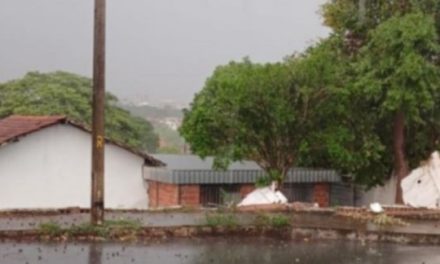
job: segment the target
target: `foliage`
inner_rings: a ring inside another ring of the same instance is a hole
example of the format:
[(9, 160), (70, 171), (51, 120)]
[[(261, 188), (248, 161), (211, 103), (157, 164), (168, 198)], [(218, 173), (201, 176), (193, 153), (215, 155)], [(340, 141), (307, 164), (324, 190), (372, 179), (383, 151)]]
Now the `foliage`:
[(267, 175), (257, 178), (256, 183), (255, 181), (255, 186), (258, 188), (266, 187), (270, 185), (271, 185), (272, 181), (272, 179), (268, 176)]
[(320, 42), (306, 51), (299, 59), (296, 72), (302, 86), (302, 90), (315, 94), (316, 98), (310, 98), (310, 108), (315, 108), (313, 111), (314, 115), (309, 117), (313, 120), (314, 125), (302, 147), (302, 154), (299, 158), (298, 165), (306, 167), (315, 167), (334, 168), (345, 174), (355, 174), (360, 182), (364, 177), (361, 171), (365, 171), (368, 179), (380, 163), (383, 148), (375, 134), (371, 132), (371, 127), (376, 121), (375, 117), (366, 116), (363, 108), (357, 108), (365, 103), (363, 99), (351, 93), (352, 86), (351, 84), (354, 78), (353, 59), (343, 51), (344, 42), (336, 34)]
[[(440, 124), (439, 119), (439, 91), (438, 64), (440, 21), (440, 1), (434, 0), (375, 1), (355, 0), (333, 0), (324, 6), (323, 12), (326, 23), (335, 30), (331, 38), (338, 39), (341, 44), (333, 47), (331, 52), (340, 59), (346, 60), (348, 64), (338, 77), (340, 81), (338, 85), (346, 91), (342, 98), (350, 98), (347, 104), (343, 104), (348, 118), (336, 117), (342, 127), (351, 127), (354, 131), (353, 136), (354, 142), (360, 143), (348, 148), (350, 153), (357, 153), (361, 155), (350, 155), (337, 159), (331, 158), (327, 160), (328, 164), (347, 173), (355, 175), (358, 182), (371, 186), (380, 183), (391, 174), (393, 169), (396, 174), (402, 165), (416, 166), (433, 150), (439, 147)], [(400, 137), (396, 136), (398, 116), (402, 117), (399, 122), (402, 126)], [(328, 159), (328, 152), (322, 152), (318, 154), (322, 154)], [(315, 162), (326, 161), (322, 158)], [(334, 82), (325, 82), (331, 86)], [(346, 163), (350, 160), (354, 163)]]
[(218, 67), (213, 74), (207, 81), (202, 91), (197, 94), (189, 110), (185, 111), (183, 123), (180, 132), (187, 142), (191, 144), (191, 148), (193, 152), (203, 157), (211, 155), (215, 156), (215, 166), (222, 168), (226, 168), (230, 161), (247, 159), (254, 161), (270, 175), (276, 175), (276, 180), (281, 181), (288, 171), (298, 159), (302, 144), (310, 131), (313, 110), (308, 103), (310, 94), (305, 94), (301, 91), (294, 74), (295, 66), (295, 61), (271, 64), (257, 64), (246, 59), (241, 62), (232, 62), (227, 65)]
[(118, 220), (116, 221), (112, 220), (110, 221), (106, 221), (101, 225), (98, 226), (87, 223), (76, 225), (66, 229), (61, 228), (61, 226), (54, 222), (50, 222), (41, 224), (39, 228), (40, 234), (43, 235), (52, 237), (63, 236), (67, 237), (86, 236), (95, 236), (107, 239), (117, 237), (126, 237), (124, 238), (130, 237), (134, 238), (141, 228), (141, 224), (137, 221), (123, 220)]
[[(391, 18), (377, 27), (370, 35), (365, 46), (361, 49), (357, 66), (359, 70), (357, 86), (354, 92), (376, 107), (375, 112), (378, 116), (379, 122), (383, 124), (392, 123), (391, 119), (396, 112), (404, 113), (407, 126), (406, 130), (407, 142), (406, 150), (410, 165), (414, 166), (431, 152), (438, 147), (439, 131), (438, 118), (436, 121), (440, 91), (439, 69), (437, 59), (440, 49), (438, 36), (433, 18), (420, 13), (411, 13), (406, 15)], [(378, 132), (381, 136), (384, 143), (389, 147), (391, 128), (384, 125)]]
[[(57, 72), (44, 74), (36, 72), (30, 72), (21, 79), (11, 81), (6, 83), (0, 84), (0, 119), (12, 114), (31, 115), (65, 115), (74, 120), (82, 123), (90, 125), (91, 121), (91, 80), (74, 74), (63, 72)], [(117, 106), (118, 100), (113, 94), (106, 93), (106, 110), (105, 114), (106, 130), (106, 135), (113, 139), (128, 145), (134, 147), (144, 150), (155, 151), (158, 141), (157, 135), (153, 132), (153, 128), (150, 123), (140, 118), (132, 116), (126, 111)]]
[(396, 226), (405, 226), (409, 225), (409, 223), (399, 218), (389, 215), (385, 213), (375, 214), (368, 212), (364, 212), (360, 211), (358, 212), (338, 212), (337, 215), (340, 216), (351, 219), (358, 222), (365, 223), (372, 223), (379, 227)]
[(54, 222), (50, 222), (46, 223), (43, 223), (39, 225), (39, 230), (40, 234), (52, 236), (57, 236), (62, 234), (63, 232), (63, 231), (60, 225)]
[(407, 174), (407, 165), (415, 166), (433, 150), (440, 147), (440, 93), (439, 64), (440, 0), (371, 1), (361, 0), (331, 0), (323, 8), (324, 22), (334, 30), (330, 37), (309, 48), (306, 52), (292, 56), (282, 63), (270, 64), (255, 64), (247, 60), (218, 67), (185, 113), (181, 134), (191, 145), (193, 151), (203, 157), (210, 155), (216, 156), (216, 166), (226, 167), (231, 160), (249, 159), (256, 161), (270, 176), (258, 181), (262, 183), (273, 178), (270, 171), (283, 177), (290, 166), (324, 167), (333, 168), (346, 175), (353, 175), (355, 181), (370, 187), (382, 183), (394, 172), (400, 179)]
[(358, 85), (360, 96), (371, 102), (379, 104), (377, 114), (381, 117), (402, 109), (410, 121), (422, 122), (421, 113), (426, 110), (431, 111), (436, 103), (434, 95), (438, 92), (439, 76), (439, 70), (434, 60), (440, 49), (433, 19), (420, 13), (414, 13), (399, 17), (393, 17), (382, 24), (372, 31), (365, 46), (361, 50), (358, 63), (359, 73)]
[(387, 215), (388, 214), (383, 213), (381, 214), (375, 215), (371, 220), (375, 225), (384, 227), (387, 226), (404, 226), (408, 225), (408, 223), (402, 220), (402, 219)]
[[(370, 30), (374, 29), (379, 25), (391, 18), (395, 16), (400, 16), (409, 13), (416, 12), (420, 12), (435, 19), (435, 25), (438, 30), (440, 27), (440, 0), (401, 0), (395, 1), (381, 0), (377, 1), (359, 0), (332, 0), (325, 4), (322, 9), (325, 24), (333, 29), (337, 34), (343, 34), (349, 38), (347, 44), (355, 44), (356, 40), (362, 42), (367, 36)], [(355, 41), (350, 43), (350, 40)]]
[(234, 228), (238, 226), (238, 221), (234, 214), (230, 214), (216, 213), (214, 214), (206, 214), (206, 222), (208, 226), (213, 227), (221, 227)]
[(258, 214), (255, 219), (255, 225), (259, 227), (268, 227), (279, 228), (283, 228), (287, 227), (291, 225), (291, 221), (289, 217), (283, 214)]
[(66, 231), (70, 236), (92, 235), (100, 237), (105, 238), (117, 237), (122, 235), (131, 236), (135, 236), (137, 232), (141, 229), (141, 225), (138, 221), (121, 220), (115, 221), (111, 220), (107, 220), (101, 225), (93, 225), (89, 223), (73, 226)]

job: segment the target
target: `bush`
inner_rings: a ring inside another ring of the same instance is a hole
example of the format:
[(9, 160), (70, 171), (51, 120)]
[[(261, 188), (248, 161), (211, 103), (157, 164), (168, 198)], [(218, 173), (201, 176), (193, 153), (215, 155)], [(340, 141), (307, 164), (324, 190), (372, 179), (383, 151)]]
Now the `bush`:
[(206, 217), (206, 221), (208, 226), (215, 227), (219, 227), (217, 226), (232, 228), (236, 227), (238, 224), (238, 222), (235, 216), (231, 214), (207, 214)]
[(266, 227), (281, 228), (290, 226), (290, 218), (287, 216), (283, 214), (277, 214), (273, 215), (265, 214), (261, 214), (257, 215), (254, 222), (256, 226), (261, 227)]
[(63, 231), (60, 225), (54, 222), (49, 222), (47, 223), (43, 223), (39, 225), (39, 232), (43, 235), (57, 236), (61, 234), (62, 234)]

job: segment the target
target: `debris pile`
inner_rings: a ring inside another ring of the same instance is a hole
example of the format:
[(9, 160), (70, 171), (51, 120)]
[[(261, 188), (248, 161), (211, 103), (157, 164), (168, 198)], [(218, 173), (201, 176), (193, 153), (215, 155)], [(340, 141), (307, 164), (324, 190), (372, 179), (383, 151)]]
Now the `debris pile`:
[(403, 179), (401, 184), (403, 195), (404, 204), (414, 207), (440, 208), (440, 156), (437, 151), (432, 153), (429, 160), (416, 169), (411, 172), (407, 177)]
[(276, 190), (275, 189), (274, 185), (267, 187), (259, 188), (248, 194), (238, 205), (239, 207), (243, 206), (256, 205), (279, 204), (287, 204), (288, 200), (287, 199), (280, 191)]

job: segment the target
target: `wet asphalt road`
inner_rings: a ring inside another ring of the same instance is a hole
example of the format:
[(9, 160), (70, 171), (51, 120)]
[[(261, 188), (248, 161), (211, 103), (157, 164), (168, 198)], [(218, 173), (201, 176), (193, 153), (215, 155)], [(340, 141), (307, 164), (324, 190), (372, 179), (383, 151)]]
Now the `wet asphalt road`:
[(438, 247), (416, 246), (389, 244), (364, 244), (356, 242), (331, 241), (315, 242), (299, 242), (283, 241), (265, 238), (258, 239), (252, 238), (241, 239), (235, 238), (206, 238), (204, 239), (181, 239), (168, 241), (130, 244), (110, 243), (77, 243), (55, 244), (0, 242), (0, 264), (33, 264), (37, 263), (54, 264), (123, 264), (127, 263), (198, 264), (214, 263), (243, 264), (289, 264), (296, 263), (319, 264), (351, 264), (355, 263), (370, 264), (440, 264), (440, 256)]

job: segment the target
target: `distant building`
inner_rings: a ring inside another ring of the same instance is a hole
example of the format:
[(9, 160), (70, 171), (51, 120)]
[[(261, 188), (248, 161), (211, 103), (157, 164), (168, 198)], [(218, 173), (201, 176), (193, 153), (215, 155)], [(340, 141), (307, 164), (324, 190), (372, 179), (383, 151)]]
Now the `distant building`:
[[(32, 209), (39, 208), (90, 207), (91, 194), (91, 135), (88, 129), (81, 125), (75, 123), (62, 116), (11, 116), (0, 120), (0, 209), (11, 209), (25, 208)], [(160, 164), (157, 160), (146, 154), (127, 147), (107, 139), (105, 147), (105, 208), (131, 208), (144, 209), (148, 207), (147, 187), (142, 176), (144, 165), (153, 166)]]
[[(241, 200), (247, 194), (254, 190), (256, 180), (266, 174), (255, 162), (235, 162), (225, 171), (217, 171), (212, 169), (213, 159), (209, 158), (203, 160), (196, 156), (190, 155), (164, 155), (152, 155), (157, 159), (162, 161), (167, 165), (160, 167), (148, 167), (144, 169), (144, 177), (147, 182), (150, 208), (181, 206), (191, 206), (196, 207), (223, 204)], [(334, 205), (352, 205), (353, 200), (350, 192), (346, 191), (341, 183), (341, 176), (332, 170), (326, 170), (294, 168), (287, 175), (283, 191), (289, 201), (316, 202), (323, 207)]]

